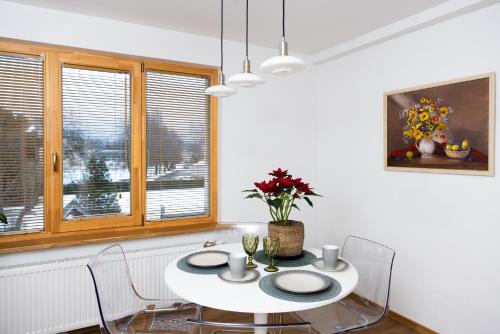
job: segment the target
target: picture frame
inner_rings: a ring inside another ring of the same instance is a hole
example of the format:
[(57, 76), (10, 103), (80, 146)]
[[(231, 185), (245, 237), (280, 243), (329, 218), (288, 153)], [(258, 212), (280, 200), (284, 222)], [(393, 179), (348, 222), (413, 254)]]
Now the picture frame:
[(384, 95), (384, 170), (389, 171), (456, 174), (469, 175), (494, 176), (495, 144), (495, 72), (477, 75), (387, 92)]

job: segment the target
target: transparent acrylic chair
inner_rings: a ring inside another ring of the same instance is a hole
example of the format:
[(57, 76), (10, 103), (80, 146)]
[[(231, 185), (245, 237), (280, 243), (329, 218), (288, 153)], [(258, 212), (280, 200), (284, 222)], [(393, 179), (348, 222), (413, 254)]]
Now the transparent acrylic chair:
[(165, 300), (144, 298), (138, 293), (131, 279), (129, 269), (125, 255), (120, 245), (116, 244), (104, 249), (90, 259), (87, 265), (93, 280), (100, 315), (101, 331), (108, 334), (123, 333), (186, 333), (188, 329), (187, 324), (187, 319), (199, 319), (199, 308), (194, 304), (190, 304), (180, 300)]
[(358, 285), (352, 294), (338, 302), (319, 308), (295, 313), (300, 319), (310, 322), (315, 332), (322, 334), (344, 333), (359, 330), (378, 325), (384, 321), (388, 314), (391, 277), (395, 251), (379, 243), (358, 237), (348, 236), (344, 242), (341, 257), (349, 261), (357, 269), (359, 276)]
[(268, 223), (218, 223), (215, 229), (213, 239), (205, 242), (204, 246), (207, 247), (214, 246), (220, 244), (230, 243), (241, 242), (243, 235), (248, 234), (254, 234), (259, 235), (260, 239), (268, 235)]

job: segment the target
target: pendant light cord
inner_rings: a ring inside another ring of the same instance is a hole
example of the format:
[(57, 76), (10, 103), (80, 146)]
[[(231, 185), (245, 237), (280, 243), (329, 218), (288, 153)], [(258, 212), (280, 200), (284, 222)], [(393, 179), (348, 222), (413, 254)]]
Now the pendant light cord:
[(248, 25), (249, 7), (249, 0), (246, 0), (246, 56), (248, 59)]
[(284, 40), (285, 37), (285, 0), (283, 0), (282, 3), (282, 36)]
[(224, 5), (224, 0), (221, 0), (221, 22), (220, 27), (221, 25), (220, 40), (220, 53), (221, 57), (220, 68), (222, 74), (223, 72), (223, 32), (223, 25), (224, 19), (223, 21)]

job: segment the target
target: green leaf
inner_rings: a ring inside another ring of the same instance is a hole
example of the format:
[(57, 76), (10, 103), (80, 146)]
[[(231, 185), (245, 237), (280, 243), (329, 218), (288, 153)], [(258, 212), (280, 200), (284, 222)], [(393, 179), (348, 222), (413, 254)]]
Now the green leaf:
[(295, 208), (300, 211), (300, 209), (296, 204), (292, 204), (291, 207)]
[(308, 197), (304, 197), (304, 201), (305, 199), (307, 203), (312, 207), (313, 207), (313, 203), (312, 202)]
[(250, 194), (244, 198), (257, 198), (261, 199), (262, 197), (263, 196), (257, 193), (254, 193)]
[(4, 216), (6, 215), (0, 212), (0, 222), (5, 223), (3, 224), (8, 224), (8, 221), (6, 216)]
[(253, 192), (255, 193), (259, 192), (255, 189), (247, 189), (249, 190), (244, 190), (241, 192)]
[(312, 192), (307, 195), (309, 196), (313, 196), (324, 197), (321, 195), (317, 194), (313, 192)]
[(267, 203), (276, 209), (279, 209), (281, 207), (283, 200), (279, 198), (274, 198), (276, 199), (269, 199), (268, 198)]

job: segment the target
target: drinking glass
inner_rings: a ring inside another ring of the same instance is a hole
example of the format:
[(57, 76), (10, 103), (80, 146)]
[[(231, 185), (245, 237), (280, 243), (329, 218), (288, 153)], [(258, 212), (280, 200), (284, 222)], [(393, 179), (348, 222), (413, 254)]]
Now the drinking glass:
[(258, 265), (253, 262), (253, 256), (255, 253), (257, 249), (259, 242), (259, 236), (255, 234), (245, 234), (242, 238), (243, 247), (245, 251), (248, 256), (248, 263), (246, 264), (246, 268), (256, 268), (257, 266)]
[(280, 245), (280, 241), (278, 238), (268, 237), (264, 237), (263, 240), (264, 251), (269, 261), (268, 267), (264, 268), (265, 271), (270, 272), (275, 272), (279, 270), (274, 264), (274, 260), (279, 250)]

